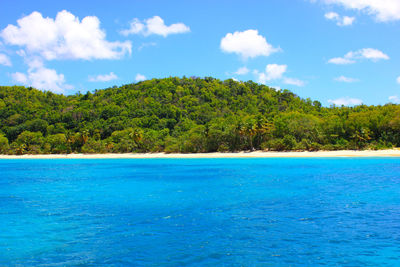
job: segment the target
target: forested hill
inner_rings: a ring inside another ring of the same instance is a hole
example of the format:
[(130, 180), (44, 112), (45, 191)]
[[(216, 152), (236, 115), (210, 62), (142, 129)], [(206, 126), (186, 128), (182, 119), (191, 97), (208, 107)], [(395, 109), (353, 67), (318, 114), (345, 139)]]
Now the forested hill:
[(197, 152), (236, 151), (257, 149), (270, 150), (293, 150), (377, 149), (395, 146), (400, 146), (400, 105), (341, 107), (322, 107), (320, 102), (300, 98), (288, 90), (277, 91), (269, 87), (251, 82), (236, 82), (232, 80), (221, 81), (213, 78), (166, 78), (149, 80), (133, 84), (69, 96), (59, 95), (30, 88), (16, 86), (10, 87), (0, 87), (0, 153), (16, 154), (31, 153), (58, 153), (155, 152), (159, 151), (172, 152)]

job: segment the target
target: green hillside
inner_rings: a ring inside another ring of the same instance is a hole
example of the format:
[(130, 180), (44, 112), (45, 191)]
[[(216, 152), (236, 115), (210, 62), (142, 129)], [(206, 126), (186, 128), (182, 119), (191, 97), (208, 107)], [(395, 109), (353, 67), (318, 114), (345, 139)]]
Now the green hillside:
[(269, 87), (251, 82), (222, 81), (208, 77), (206, 78), (174, 78), (156, 79), (100, 90), (90, 93), (66, 96), (18, 86), (0, 87), (0, 153), (7, 154), (73, 153), (77, 152), (90, 153), (156, 152), (160, 151), (189, 153), (194, 152), (236, 151), (259, 149), (268, 150), (298, 150), (377, 149), (400, 146), (400, 105), (341, 107), (322, 107), (320, 102), (300, 98), (288, 90), (277, 91)]

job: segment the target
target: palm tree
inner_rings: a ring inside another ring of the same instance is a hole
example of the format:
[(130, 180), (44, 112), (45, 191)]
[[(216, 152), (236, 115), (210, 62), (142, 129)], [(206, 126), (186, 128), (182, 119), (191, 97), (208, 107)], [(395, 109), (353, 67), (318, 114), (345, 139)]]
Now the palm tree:
[(134, 141), (137, 146), (142, 139), (143, 137), (143, 131), (141, 130), (142, 129), (137, 128), (133, 129), (129, 134), (129, 137)]
[(26, 146), (25, 144), (21, 144), (17, 146), (16, 150), (16, 154), (19, 155), (23, 155), (25, 151), (26, 147)]
[(254, 150), (253, 143), (253, 138), (257, 133), (257, 131), (256, 124), (255, 124), (251, 121), (247, 121), (242, 127), (240, 130), (240, 134), (248, 139), (250, 147), (251, 152), (252, 151)]
[(80, 133), (80, 138), (83, 146), (88, 140), (89, 136), (89, 131), (87, 130), (83, 130), (81, 134)]
[(274, 129), (274, 127), (273, 123), (267, 121), (261, 116), (257, 116), (255, 124), (256, 132), (256, 138), (255, 138), (257, 142), (256, 146), (260, 146), (266, 136), (270, 136), (272, 133)]
[(114, 147), (114, 143), (111, 141), (107, 141), (106, 143), (106, 147), (108, 151), (111, 151)]
[(364, 129), (362, 126), (361, 129), (354, 131), (356, 132), (352, 135), (352, 139), (354, 139), (357, 146), (357, 148), (361, 148), (363, 143), (366, 142), (372, 138), (370, 137), (371, 131), (368, 129)]
[(242, 120), (240, 120), (235, 123), (234, 132), (235, 136), (234, 137), (234, 149), (241, 149), (240, 145), (242, 137), (242, 130), (243, 125), (241, 121)]
[(75, 141), (74, 135), (73, 135), (72, 131), (70, 131), (68, 130), (65, 135), (66, 135), (67, 149), (67, 153), (71, 153), (72, 147), (72, 145)]

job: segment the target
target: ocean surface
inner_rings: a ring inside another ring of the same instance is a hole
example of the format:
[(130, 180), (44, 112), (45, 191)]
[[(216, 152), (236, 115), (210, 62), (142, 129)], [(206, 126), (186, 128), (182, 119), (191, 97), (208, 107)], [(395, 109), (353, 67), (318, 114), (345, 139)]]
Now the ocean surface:
[(161, 266), (314, 266), (318, 265), (339, 266), (400, 266), (400, 158), (271, 158), (267, 159), (114, 159), (86, 160), (76, 159), (58, 160), (0, 160), (0, 266), (71, 266)]

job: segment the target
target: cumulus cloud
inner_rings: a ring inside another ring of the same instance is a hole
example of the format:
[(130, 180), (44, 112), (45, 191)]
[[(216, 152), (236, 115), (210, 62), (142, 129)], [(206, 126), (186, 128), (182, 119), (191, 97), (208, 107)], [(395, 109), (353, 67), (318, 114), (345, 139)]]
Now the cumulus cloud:
[(399, 85), (400, 83), (400, 75), (396, 80)]
[(400, 104), (400, 97), (396, 95), (397, 96), (389, 96), (389, 98), (388, 98), (391, 103)]
[(266, 84), (267, 82), (267, 74), (263, 72), (260, 72), (256, 70), (253, 72), (257, 77), (257, 82), (262, 84)]
[(221, 39), (220, 46), (221, 50), (227, 53), (234, 53), (240, 55), (243, 59), (254, 58), (260, 56), (268, 56), (272, 53), (280, 51), (280, 48), (275, 48), (267, 42), (266, 38), (259, 34), (258, 30), (254, 30), (250, 29), (242, 32), (237, 31), (233, 33), (229, 33)]
[(342, 65), (348, 64), (352, 64), (356, 62), (356, 61), (349, 59), (338, 57), (334, 58), (333, 58), (328, 61), (328, 63)]
[(116, 75), (112, 72), (108, 73), (110, 74), (106, 74), (94, 76), (89, 76), (89, 79), (87, 79), (91, 82), (107, 82), (109, 81), (118, 79), (117, 75)]
[(65, 79), (63, 74), (59, 74), (53, 69), (49, 69), (42, 66), (37, 68), (30, 68), (27, 74), (22, 73), (18, 72), (11, 74), (12, 77), (15, 82), (28, 86), (31, 86), (38, 89), (47, 91), (51, 91), (57, 93), (62, 93), (68, 89), (72, 89), (72, 86), (65, 83)]
[(351, 83), (358, 82), (359, 80), (355, 78), (348, 77), (341, 75), (343, 76), (341, 76), (334, 78), (334, 80), (340, 82)]
[(335, 20), (339, 18), (340, 17), (339, 14), (338, 14), (334, 12), (330, 12), (328, 13), (327, 13), (324, 15), (326, 19), (331, 20)]
[(257, 77), (257, 81), (260, 83), (265, 84), (269, 81), (274, 81), (281, 80), (283, 83), (298, 86), (304, 86), (305, 82), (298, 79), (286, 77), (284, 77), (284, 73), (285, 73), (287, 69), (287, 65), (269, 64), (266, 67), (264, 72), (259, 72), (258, 70), (254, 70), (253, 72)]
[(166, 37), (171, 34), (177, 34), (190, 32), (190, 28), (182, 23), (177, 23), (167, 26), (162, 18), (158, 16), (153, 17), (148, 19), (143, 21), (143, 22), (136, 18), (131, 21), (129, 29), (126, 29), (119, 32), (123, 35), (126, 36), (133, 34), (141, 34), (145, 36), (152, 35), (152, 34), (156, 35), (160, 35)]
[(16, 72), (11, 74), (12, 79), (19, 84), (27, 86), (31, 86), (38, 89), (47, 91), (51, 91), (57, 93), (64, 93), (65, 91), (73, 88), (72, 86), (66, 83), (65, 78), (63, 74), (58, 74), (55, 70), (44, 67), (43, 60), (37, 56), (32, 58), (25, 58), (25, 63), (29, 66), (27, 73)]
[(135, 81), (138, 82), (146, 80), (146, 77), (143, 75), (138, 73), (135, 78)]
[(301, 87), (305, 85), (305, 82), (301, 80), (293, 78), (284, 78), (283, 82), (286, 84), (293, 85)]
[(329, 99), (328, 102), (337, 106), (351, 106), (360, 105), (362, 104), (362, 100), (356, 98), (344, 97), (343, 98), (339, 98), (334, 100)]
[(342, 26), (347, 26), (352, 25), (355, 20), (355, 17), (343, 16), (341, 20), (341, 21), (338, 22), (337, 25)]
[(42, 59), (38, 57), (27, 57), (24, 59), (26, 64), (28, 65), (30, 69), (35, 69), (44, 67), (44, 64)]
[(319, 0), (325, 3), (330, 4), (340, 5), (348, 9), (351, 9), (363, 12), (369, 15), (374, 16), (377, 21), (384, 22), (400, 20), (400, 0)]
[(382, 59), (387, 60), (389, 59), (389, 56), (388, 56), (381, 51), (376, 49), (370, 48), (365, 48), (354, 52), (350, 52), (345, 55), (346, 58), (357, 58), (361, 59), (363, 58), (375, 61)]
[(47, 60), (64, 59), (81, 59), (85, 60), (96, 59), (116, 59), (121, 57), (127, 53), (131, 53), (131, 44), (129, 41), (121, 42), (110, 42), (106, 40), (106, 34), (100, 27), (100, 22), (98, 18), (94, 16), (87, 16), (80, 21), (78, 17), (65, 10), (57, 14), (56, 18), (44, 18), (41, 13), (36, 11), (22, 18), (17, 21), (17, 26), (10, 24), (0, 32), (0, 36), (7, 44), (19, 46), (25, 49), (21, 54), (39, 55)]
[(335, 64), (351, 64), (356, 63), (357, 60), (364, 59), (370, 60), (374, 62), (378, 61), (379, 60), (388, 60), (389, 56), (385, 54), (381, 51), (376, 49), (370, 48), (365, 48), (355, 51), (351, 51), (344, 55), (344, 57), (339, 57), (333, 58), (328, 61), (328, 63)]
[(27, 85), (26, 84), (28, 83), (28, 79), (26, 74), (19, 72), (15, 72), (17, 73), (12, 73), (11, 75), (13, 80), (18, 83), (21, 84)]
[(240, 68), (235, 72), (234, 73), (234, 74), (239, 75), (244, 75), (248, 74), (250, 70), (246, 67), (242, 67)]
[(325, 14), (325, 18), (329, 20), (335, 21), (338, 26), (347, 26), (352, 25), (355, 20), (355, 17), (344, 16), (340, 16), (338, 13), (332, 12), (330, 12)]
[(282, 78), (282, 75), (286, 72), (287, 68), (287, 65), (269, 64), (266, 67), (265, 71), (266, 73), (266, 79), (269, 80), (273, 80)]
[(0, 65), (8, 66), (12, 66), (12, 65), (11, 61), (7, 55), (3, 54), (0, 53)]

